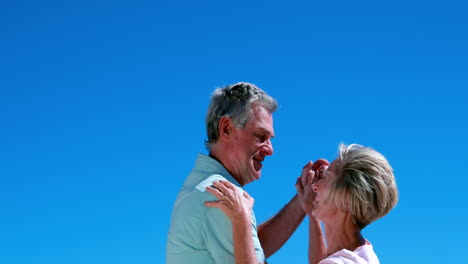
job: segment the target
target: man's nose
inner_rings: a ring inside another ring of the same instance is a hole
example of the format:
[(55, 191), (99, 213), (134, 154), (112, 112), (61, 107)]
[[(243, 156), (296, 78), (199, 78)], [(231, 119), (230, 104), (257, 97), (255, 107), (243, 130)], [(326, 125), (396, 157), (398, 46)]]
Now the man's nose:
[(262, 150), (266, 156), (273, 155), (274, 151), (272, 144), (270, 139), (268, 139), (264, 144), (262, 148)]

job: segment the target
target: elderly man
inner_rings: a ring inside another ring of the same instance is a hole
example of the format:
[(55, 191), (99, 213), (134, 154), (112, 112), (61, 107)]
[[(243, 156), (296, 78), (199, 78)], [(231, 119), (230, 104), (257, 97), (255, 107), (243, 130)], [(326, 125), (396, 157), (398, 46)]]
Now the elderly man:
[[(214, 196), (206, 191), (206, 187), (219, 180), (227, 180), (240, 188), (253, 181), (259, 179), (261, 175), (262, 163), (266, 157), (273, 154), (273, 148), (271, 140), (274, 134), (272, 113), (277, 109), (277, 102), (262, 90), (252, 84), (246, 83), (238, 83), (214, 90), (207, 115), (206, 122), (208, 140), (205, 142), (210, 155), (199, 154), (194, 167), (184, 183), (177, 197), (173, 210), (167, 242), (166, 264), (185, 263), (234, 263), (234, 253), (231, 222), (221, 211), (214, 208), (205, 207), (203, 202), (215, 200)], [(254, 213), (252, 216), (252, 233), (257, 261), (263, 263), (284, 244), (296, 229), (305, 216), (297, 195), (274, 216), (267, 221), (257, 226)]]

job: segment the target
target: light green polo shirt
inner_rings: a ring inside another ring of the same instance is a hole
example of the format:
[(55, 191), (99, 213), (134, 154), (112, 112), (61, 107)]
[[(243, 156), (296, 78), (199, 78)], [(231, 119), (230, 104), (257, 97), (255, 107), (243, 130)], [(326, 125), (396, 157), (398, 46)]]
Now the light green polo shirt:
[[(196, 161), (195, 166), (184, 183), (176, 199), (172, 214), (170, 228), (168, 234), (166, 253), (166, 264), (184, 264), (191, 263), (195, 264), (226, 263), (235, 263), (234, 257), (231, 221), (219, 208), (212, 208), (204, 206), (204, 201), (210, 201), (217, 200), (214, 196), (205, 191), (206, 187), (212, 185), (213, 181), (226, 180), (231, 182), (241, 189), (240, 185), (228, 172), (221, 163), (210, 157), (199, 153)], [(257, 235), (257, 229), (255, 216), (252, 211), (252, 233), (256, 255), (259, 263), (265, 262), (265, 257)]]

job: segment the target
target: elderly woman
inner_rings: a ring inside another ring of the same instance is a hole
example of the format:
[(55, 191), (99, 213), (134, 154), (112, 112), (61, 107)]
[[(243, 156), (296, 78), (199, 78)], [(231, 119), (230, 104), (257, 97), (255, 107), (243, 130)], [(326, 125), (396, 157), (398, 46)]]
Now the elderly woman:
[[(329, 165), (325, 162), (319, 167), (310, 162), (305, 166), (296, 184), (302, 206), (309, 217), (309, 262), (322, 264), (335, 263), (366, 263), (373, 264), (379, 262), (371, 244), (361, 235), (361, 230), (372, 222), (385, 215), (396, 205), (398, 198), (397, 188), (392, 169), (385, 157), (376, 151), (359, 145), (354, 144), (349, 146), (340, 145), (337, 158)], [(256, 263), (251, 236), (251, 223), (250, 216), (253, 203), (253, 199), (247, 194), (228, 182), (216, 182), (213, 187), (207, 187), (207, 191), (213, 194), (220, 201), (206, 202), (206, 206), (216, 207), (222, 210), (232, 221), (235, 258), (237, 263)], [(326, 246), (324, 236), (319, 222), (323, 222), (327, 241)]]

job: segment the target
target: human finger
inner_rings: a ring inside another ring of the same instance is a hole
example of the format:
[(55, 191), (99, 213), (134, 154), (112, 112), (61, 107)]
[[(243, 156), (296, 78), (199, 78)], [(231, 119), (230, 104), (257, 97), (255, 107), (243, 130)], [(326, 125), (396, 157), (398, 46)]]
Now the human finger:
[(220, 200), (223, 200), (225, 196), (222, 192), (219, 191), (219, 189), (211, 187), (212, 186), (207, 186), (206, 189), (206, 191), (210, 193)]
[(295, 187), (299, 195), (302, 196), (303, 194), (303, 189), (299, 186), (296, 184)]
[(311, 170), (312, 170), (314, 162), (310, 161), (303, 167), (301, 176), (302, 186), (305, 186), (307, 183), (308, 179), (308, 175)]
[(319, 159), (317, 160), (313, 163), (312, 170), (316, 171), (318, 169), (322, 166), (328, 166), (331, 164), (325, 159)]
[(313, 165), (313, 162), (312, 161), (308, 161), (304, 166), (302, 170), (302, 174), (303, 174), (312, 169)]
[(320, 177), (323, 173), (323, 170), (319, 169), (317, 170), (316, 171), (315, 169), (314, 174), (312, 178), (311, 185), (318, 181)]
[(222, 182), (216, 181), (217, 182), (213, 182), (213, 186), (217, 188), (224, 196), (228, 197), (232, 196), (229, 194), (231, 194), (231, 190), (224, 184)]
[(303, 194), (303, 187), (301, 183), (300, 177), (298, 177), (298, 179), (295, 185), (296, 189), (300, 196), (301, 195)]
[(216, 186), (218, 188), (219, 188), (226, 198), (226, 199), (233, 200), (240, 195), (242, 195), (243, 190), (241, 189), (240, 189), (232, 183), (228, 181), (226, 181), (222, 180), (224, 181), (219, 181)]
[(307, 175), (307, 179), (306, 184), (304, 187), (306, 187), (312, 184), (314, 180), (316, 173), (314, 172), (316, 171), (310, 170)]
[(299, 188), (303, 188), (302, 180), (302, 176), (301, 176), (297, 178), (296, 183), (295, 185), (301, 187)]
[(243, 193), (244, 197), (246, 197), (249, 201), (250, 199), (253, 203), (254, 199), (254, 198), (249, 195), (248, 192), (244, 191)]
[(317, 180), (321, 178), (322, 177), (329, 166), (327, 165), (323, 165), (319, 168), (318, 169), (316, 175), (317, 173)]
[(208, 207), (220, 208), (224, 206), (222, 202), (220, 201), (208, 201), (204, 202), (204, 205)]
[(326, 165), (323, 165), (317, 170), (323, 172), (326, 170), (328, 170), (326, 169), (330, 166)]
[(245, 192), (244, 190), (243, 195), (249, 206), (249, 208), (251, 211), (254, 203), (254, 198), (250, 196), (247, 192)]
[(310, 171), (306, 171), (308, 172), (303, 173), (300, 178), (301, 182), (301, 185), (304, 186), (307, 184), (308, 176), (308, 175)]
[(224, 180), (222, 180), (218, 182), (222, 184), (227, 188), (232, 190), (236, 189), (236, 186), (232, 183), (228, 181)]

